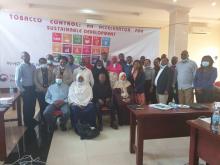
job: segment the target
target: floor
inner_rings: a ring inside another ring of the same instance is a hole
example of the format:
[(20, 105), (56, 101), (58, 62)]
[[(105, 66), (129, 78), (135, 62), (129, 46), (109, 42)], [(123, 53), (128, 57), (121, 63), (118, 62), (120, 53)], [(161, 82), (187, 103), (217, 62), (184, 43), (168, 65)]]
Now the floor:
[[(106, 126), (100, 136), (95, 139), (91, 140), (82, 140), (71, 130), (65, 133), (58, 130), (54, 134), (51, 144), (50, 150), (48, 155), (47, 164), (50, 165), (67, 165), (71, 164), (76, 165), (135, 165), (135, 155), (129, 153), (129, 126), (123, 126), (118, 130), (114, 130)], [(189, 138), (187, 137), (185, 138), (172, 138), (168, 139), (146, 140), (144, 142), (144, 156), (143, 160), (145, 165), (182, 165), (187, 164), (188, 160), (189, 144)]]
[[(59, 130), (55, 131), (53, 135), (48, 134), (43, 127), (37, 127), (33, 130), (27, 130), (23, 127), (19, 128), (14, 127), (16, 122), (7, 123), (7, 138), (12, 138), (14, 144), (12, 146), (17, 143), (8, 157), (5, 164), (11, 164), (26, 155), (30, 155), (34, 158), (39, 157), (40, 161), (45, 162), (49, 165), (135, 165), (135, 155), (129, 153), (129, 126), (122, 126), (117, 130), (113, 130), (105, 122), (104, 129), (97, 138), (90, 140), (80, 140), (79, 136), (71, 129), (66, 132), (62, 132)], [(144, 142), (144, 155), (143, 159), (144, 165), (184, 165), (188, 163), (189, 141), (189, 136), (184, 138), (174, 138), (166, 139), (146, 140)], [(15, 115), (15, 111), (9, 111), (5, 118)], [(200, 161), (201, 165), (205, 165), (204, 161)], [(34, 163), (37, 165), (42, 163)], [(1, 161), (0, 165), (4, 163)]]

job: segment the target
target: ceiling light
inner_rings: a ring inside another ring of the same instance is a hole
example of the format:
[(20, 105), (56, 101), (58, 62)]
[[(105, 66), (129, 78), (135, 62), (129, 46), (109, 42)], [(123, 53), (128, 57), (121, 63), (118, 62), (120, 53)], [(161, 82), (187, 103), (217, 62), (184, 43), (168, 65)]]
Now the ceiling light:
[(216, 2), (212, 2), (211, 4), (213, 7), (216, 6)]
[(176, 1), (178, 0), (173, 0), (174, 3), (178, 2)]
[(80, 13), (87, 14), (94, 14), (97, 13), (93, 10), (89, 9), (82, 9), (81, 8)]

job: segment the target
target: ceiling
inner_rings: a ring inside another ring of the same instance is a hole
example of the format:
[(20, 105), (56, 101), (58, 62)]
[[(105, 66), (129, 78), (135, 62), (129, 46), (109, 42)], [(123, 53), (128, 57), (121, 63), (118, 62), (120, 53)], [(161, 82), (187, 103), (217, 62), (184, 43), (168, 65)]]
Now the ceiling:
[[(171, 0), (46, 0), (0, 0), (0, 6), (1, 10), (10, 10), (18, 12), (27, 13), (33, 15), (45, 17), (73, 20), (84, 22), (93, 20), (103, 22), (101, 23), (114, 24), (128, 25), (137, 26), (153, 26), (160, 27), (168, 24), (169, 20), (169, 12), (174, 10), (177, 8), (181, 8), (189, 10), (190, 22), (199, 22), (213, 24), (220, 24), (220, 0), (179, 0), (175, 3)], [(212, 7), (211, 3), (216, 1), (216, 6)], [(80, 11), (83, 9), (88, 9), (90, 10)]]

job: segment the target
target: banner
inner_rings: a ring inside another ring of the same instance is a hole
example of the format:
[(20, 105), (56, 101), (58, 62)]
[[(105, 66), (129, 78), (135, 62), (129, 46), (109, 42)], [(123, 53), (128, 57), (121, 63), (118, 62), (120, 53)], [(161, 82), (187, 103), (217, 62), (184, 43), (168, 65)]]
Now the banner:
[(157, 56), (159, 55), (159, 43), (160, 29), (133, 27), (117, 26), (101, 25), (81, 23), (72, 21), (68, 21), (52, 19), (46, 19), (15, 13), (0, 12), (0, 88), (10, 87), (8, 85), (14, 85), (14, 78), (15, 68), (22, 62), (20, 57), (22, 51), (26, 51), (30, 53), (32, 63), (37, 64), (39, 58), (44, 57), (48, 54), (53, 54), (54, 56), (62, 54), (63, 55), (72, 54), (75, 58), (76, 63), (83, 59), (85, 59), (93, 63), (99, 58), (102, 52), (106, 52), (110, 55), (118, 55), (119, 53), (123, 53), (127, 56), (131, 56), (135, 59), (139, 59), (140, 56), (144, 56), (153, 60)]

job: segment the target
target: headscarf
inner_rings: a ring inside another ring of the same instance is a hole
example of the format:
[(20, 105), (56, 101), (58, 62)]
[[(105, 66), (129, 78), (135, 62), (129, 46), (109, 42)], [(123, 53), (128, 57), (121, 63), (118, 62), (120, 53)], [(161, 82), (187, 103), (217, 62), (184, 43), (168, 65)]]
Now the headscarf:
[(114, 86), (114, 88), (126, 88), (130, 86), (131, 84), (127, 79), (127, 78), (124, 80), (122, 80), (122, 77), (125, 76), (126, 78), (126, 73), (125, 72), (121, 72), (119, 75), (119, 80), (117, 80)]
[[(98, 59), (95, 64), (92, 70), (92, 73), (95, 81), (96, 81), (97, 83), (99, 74), (104, 73), (106, 76), (107, 81), (109, 81), (109, 76), (107, 70), (104, 68), (103, 63), (102, 61)], [(98, 62), (102, 62), (100, 63), (102, 64), (100, 69), (97, 68), (97, 66)]]
[[(93, 96), (92, 88), (91, 87), (87, 81), (86, 81), (84, 76), (83, 75), (79, 73), (76, 77), (76, 81), (73, 82), (70, 87), (68, 97), (69, 103), (78, 105), (83, 106), (87, 106), (90, 101), (92, 100)], [(82, 77), (84, 78), (83, 82), (79, 82), (79, 78)]]
[(115, 89), (116, 88), (120, 88), (121, 90), (121, 95), (123, 98), (127, 98), (129, 96), (127, 90), (127, 89), (131, 84), (127, 79), (123, 80), (122, 81), (122, 76), (125, 76), (126, 78), (126, 73), (125, 72), (121, 72), (119, 75), (119, 80), (117, 81), (116, 82), (113, 88)]

